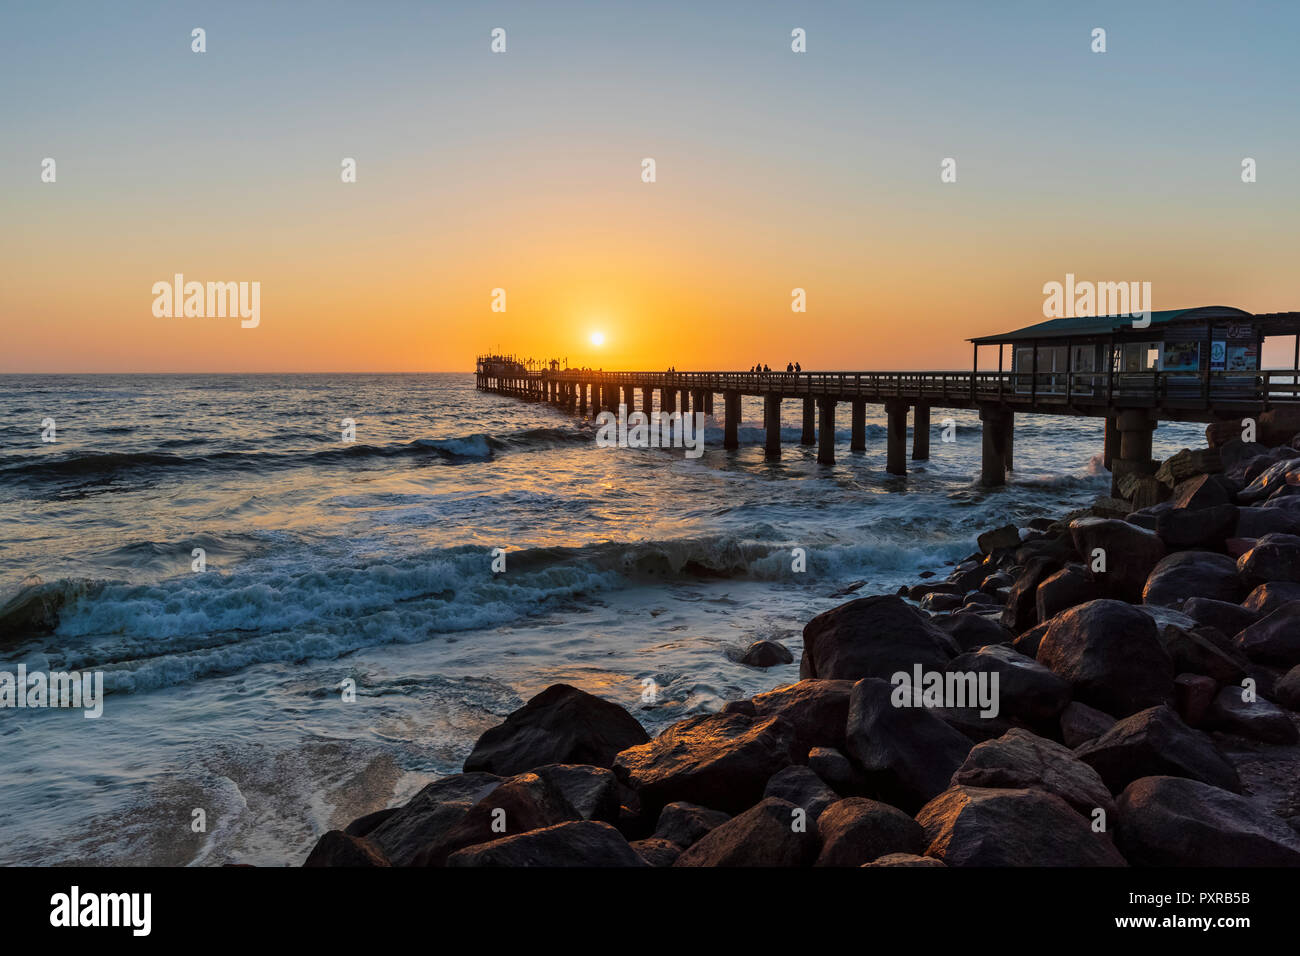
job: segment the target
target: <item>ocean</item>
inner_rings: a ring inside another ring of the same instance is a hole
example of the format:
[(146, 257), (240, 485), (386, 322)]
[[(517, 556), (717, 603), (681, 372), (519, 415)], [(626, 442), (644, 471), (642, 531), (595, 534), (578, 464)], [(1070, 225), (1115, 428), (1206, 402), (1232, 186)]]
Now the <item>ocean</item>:
[[(819, 466), (813, 448), (799, 447), (799, 404), (785, 403), (782, 461), (763, 460), (760, 402), (745, 400), (739, 453), (722, 450), (721, 402), (699, 459), (677, 450), (598, 448), (593, 427), (553, 407), (476, 391), (472, 374), (350, 375), (0, 375), (0, 606), (36, 586), (62, 604), (53, 633), (21, 633), (15, 615), (0, 616), (0, 669), (103, 671), (106, 695), (100, 719), (70, 709), (0, 710), (0, 864), (299, 865), (321, 832), (406, 798), (431, 779), (457, 771), (477, 736), (552, 682), (567, 682), (628, 707), (652, 734), (673, 721), (797, 679), (803, 624), (848, 596), (890, 592), (973, 552), (977, 534), (993, 526), (1061, 515), (1109, 491), (1109, 474), (1100, 468), (1102, 420), (1018, 415), (1014, 469), (1002, 490), (977, 487), (981, 432), (976, 413), (934, 410), (930, 461), (910, 463), (906, 479), (886, 474), (883, 408), (868, 406), (867, 452), (849, 453), (849, 409), (839, 409), (835, 466)], [(737, 663), (738, 653), (758, 638), (784, 642), (796, 662), (762, 671)], [(1202, 426), (1163, 423), (1154, 436), (1158, 458), (1204, 443)], [(955, 419), (954, 442), (939, 439), (947, 415)], [(505, 572), (493, 573), (494, 548), (504, 551)], [(806, 553), (806, 571), (793, 571), (795, 548)], [(343, 442), (345, 419), (355, 424), (355, 441)]]

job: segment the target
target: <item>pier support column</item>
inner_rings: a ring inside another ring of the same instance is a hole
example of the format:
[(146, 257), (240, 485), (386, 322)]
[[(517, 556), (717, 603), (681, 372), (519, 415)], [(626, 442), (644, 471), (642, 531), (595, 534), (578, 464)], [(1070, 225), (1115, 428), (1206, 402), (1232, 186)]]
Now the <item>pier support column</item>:
[(815, 433), (816, 420), (815, 401), (812, 397), (807, 397), (803, 399), (802, 414), (802, 428), (800, 445), (809, 446), (816, 444)]
[(587, 393), (587, 383), (577, 383), (578, 411), (579, 415), (585, 417), (587, 413), (588, 404)]
[(764, 395), (765, 417), (765, 457), (769, 460), (779, 460), (781, 456), (780, 422), (780, 395)]
[(737, 392), (724, 392), (724, 411), (725, 415), (724, 434), (724, 449), (733, 450), (739, 448), (738, 435), (738, 427), (741, 415), (741, 395)]
[(712, 416), (714, 413), (714, 394), (711, 390), (704, 393), (704, 411), (706, 415)]
[(680, 393), (680, 404), (683, 417), (687, 416), (691, 411), (691, 391), (688, 389), (682, 389)]
[(624, 403), (629, 414), (636, 409), (636, 390), (634, 385), (626, 385), (623, 387)]
[(835, 440), (835, 400), (828, 398), (818, 398), (817, 405), (819, 414), (818, 433), (818, 452), (817, 459), (818, 463), (826, 465), (833, 465), (835, 460), (834, 452)]
[(851, 434), (850, 451), (866, 451), (865, 430), (865, 401), (854, 399), (851, 403)]
[(670, 388), (661, 388), (661, 404), (660, 402), (661, 411), (665, 413), (673, 413), (676, 409), (676, 393), (674, 389)]
[(929, 456), (930, 421), (930, 406), (918, 404), (913, 409), (913, 448), (912, 457), (913, 461), (928, 460)]
[(982, 457), (981, 484), (990, 487), (1003, 486), (1005, 482), (1007, 452), (1013, 426), (1013, 415), (1006, 409), (999, 406), (985, 406), (980, 409), (980, 417), (982, 424)]
[(1120, 435), (1119, 456), (1112, 461), (1112, 495), (1118, 495), (1120, 479), (1129, 474), (1152, 475), (1156, 469), (1156, 464), (1152, 459), (1152, 435), (1158, 423), (1150, 411), (1146, 409), (1120, 409), (1116, 417)]
[(1119, 456), (1120, 435), (1117, 418), (1113, 415), (1108, 415), (1105, 420), (1103, 460), (1103, 466), (1108, 470), (1112, 470), (1113, 459)]
[(1007, 471), (1014, 471), (1014, 449), (1015, 431), (1014, 427), (1015, 415), (1013, 411), (1008, 410), (1007, 414), (1008, 418), (1006, 428), (1004, 458), (1004, 464)]
[(642, 411), (647, 417), (651, 415), (653, 410), (653, 388), (649, 386), (642, 386)]
[(906, 475), (906, 429), (908, 405), (904, 402), (890, 400), (885, 406), (887, 417), (887, 472), (896, 475)]

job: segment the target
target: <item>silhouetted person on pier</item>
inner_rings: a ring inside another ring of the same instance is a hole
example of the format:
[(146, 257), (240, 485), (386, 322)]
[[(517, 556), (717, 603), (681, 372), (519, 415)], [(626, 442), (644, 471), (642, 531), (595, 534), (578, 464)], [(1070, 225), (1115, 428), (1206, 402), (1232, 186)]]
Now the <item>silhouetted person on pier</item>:
[(763, 371), (766, 373), (770, 373), (771, 370), (770, 367), (765, 364), (763, 367)]
[(793, 363), (788, 362), (786, 372), (790, 373), (794, 371)]
[(799, 374), (802, 370), (800, 365), (797, 361), (794, 366), (794, 371)]

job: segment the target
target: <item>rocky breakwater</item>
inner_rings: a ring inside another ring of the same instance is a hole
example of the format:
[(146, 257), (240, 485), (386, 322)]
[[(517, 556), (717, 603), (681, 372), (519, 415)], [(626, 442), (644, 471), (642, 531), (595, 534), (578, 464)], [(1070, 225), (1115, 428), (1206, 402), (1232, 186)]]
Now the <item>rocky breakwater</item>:
[(1300, 865), (1300, 445), (1266, 447), (1229, 440), (1207, 450), (1182, 452), (1133, 489), (1142, 503), (1112, 498), (1057, 522), (1041, 519), (981, 535), (979, 554), (901, 594), (858, 597), (807, 622), (798, 682), (671, 725), (653, 740), (623, 707), (562, 684), (548, 688), (479, 739), (460, 774), (431, 783), (404, 805), (370, 814), (320, 837), (307, 866), (1095, 866)]

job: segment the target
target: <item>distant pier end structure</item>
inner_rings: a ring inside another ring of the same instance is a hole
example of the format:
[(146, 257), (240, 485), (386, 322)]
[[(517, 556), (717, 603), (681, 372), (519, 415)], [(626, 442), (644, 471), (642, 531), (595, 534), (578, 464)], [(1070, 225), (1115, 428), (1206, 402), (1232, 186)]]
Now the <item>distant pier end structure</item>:
[[(1104, 460), (1117, 488), (1125, 476), (1150, 476), (1158, 465), (1152, 460), (1152, 435), (1159, 421), (1236, 422), (1284, 407), (1300, 415), (1300, 311), (1254, 314), (1230, 307), (1214, 306), (1130, 315), (1052, 319), (1004, 333), (973, 338), (972, 371), (639, 372), (560, 368), (558, 361), (538, 362), (497, 355), (479, 356), (476, 371), (477, 388), (530, 400), (551, 402), (583, 417), (616, 410), (713, 413), (715, 394), (723, 395), (725, 449), (737, 449), (742, 395), (763, 399), (766, 457), (780, 459), (782, 401), (793, 400), (802, 405), (801, 445), (816, 445), (818, 462), (833, 465), (835, 417), (838, 403), (850, 404), (850, 451), (865, 451), (865, 405), (884, 405), (887, 421), (886, 471), (906, 474), (907, 412), (912, 411), (912, 460), (928, 459), (932, 408), (978, 410), (982, 424), (982, 484), (1001, 486), (1013, 461), (1015, 412), (1105, 418)], [(1265, 340), (1286, 337), (1291, 367), (1264, 369), (1262, 361)], [(996, 370), (980, 370), (981, 349), (996, 349)]]

